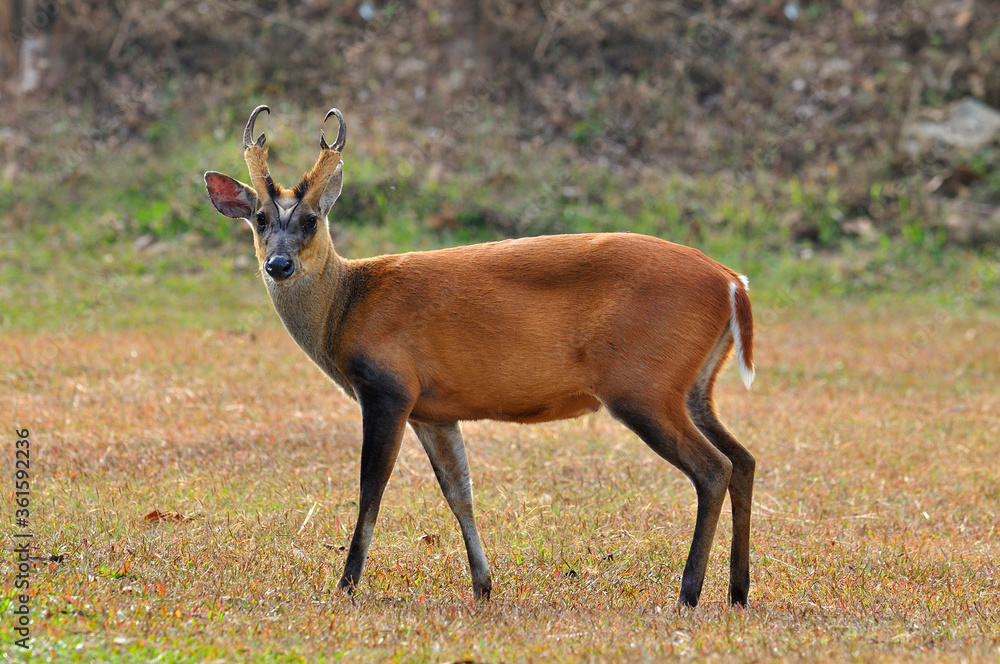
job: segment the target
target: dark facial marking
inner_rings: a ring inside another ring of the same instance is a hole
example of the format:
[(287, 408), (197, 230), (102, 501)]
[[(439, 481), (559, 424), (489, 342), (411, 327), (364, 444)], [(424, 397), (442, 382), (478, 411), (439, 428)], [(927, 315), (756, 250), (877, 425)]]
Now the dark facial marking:
[(308, 179), (305, 177), (303, 177), (293, 190), (293, 194), (301, 201), (308, 189), (309, 183)]
[(265, 176), (265, 182), (268, 194), (271, 199), (275, 199), (279, 197), (279, 194), (271, 176), (268, 172)]

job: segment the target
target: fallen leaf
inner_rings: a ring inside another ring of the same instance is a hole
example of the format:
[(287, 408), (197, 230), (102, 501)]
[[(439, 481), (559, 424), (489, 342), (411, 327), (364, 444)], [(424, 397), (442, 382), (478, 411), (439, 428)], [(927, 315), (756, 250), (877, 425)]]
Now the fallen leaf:
[(193, 518), (184, 516), (176, 512), (154, 510), (144, 515), (143, 520), (150, 523), (173, 522), (189, 522), (193, 520)]
[(437, 545), (439, 543), (440, 539), (438, 535), (430, 534), (425, 534), (417, 539), (422, 542), (429, 547)]

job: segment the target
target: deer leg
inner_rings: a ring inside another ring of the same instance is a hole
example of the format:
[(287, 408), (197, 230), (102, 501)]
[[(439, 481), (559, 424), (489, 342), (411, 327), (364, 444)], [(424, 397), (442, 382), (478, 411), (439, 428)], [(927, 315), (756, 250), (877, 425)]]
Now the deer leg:
[(430, 424), (411, 421), (410, 423), (428, 456), (445, 498), (459, 523), (467, 551), (475, 599), (481, 601), (489, 600), (492, 586), (490, 571), (475, 522), (472, 489), (463, 438), (458, 423)]
[(684, 472), (695, 486), (698, 501), (696, 522), (692, 542), (682, 577), (679, 604), (695, 607), (700, 597), (712, 543), (732, 471), (732, 463), (712, 445), (690, 420), (683, 408), (675, 410), (673, 415), (662, 414), (651, 408), (645, 408), (632, 403), (619, 403), (607, 406), (612, 415), (640, 437), (654, 452)]
[(343, 575), (337, 588), (351, 593), (359, 583), (366, 560), (382, 498), (397, 457), (407, 416), (413, 401), (392, 374), (371, 365), (366, 365), (359, 369), (355, 381), (355, 388), (361, 408), (363, 433), (360, 476), (359, 514), (349, 549)]
[(709, 400), (706, 409), (695, 416), (696, 427), (732, 462), (732, 474), (729, 485), (729, 492), (732, 506), (733, 536), (730, 561), (730, 580), (728, 598), (733, 605), (746, 606), (750, 582), (749, 561), (752, 495), (756, 462), (753, 456), (728, 430), (719, 420)]
[(693, 421), (702, 434), (732, 462), (732, 474), (729, 484), (729, 492), (732, 508), (733, 535), (730, 560), (730, 578), (728, 598), (732, 605), (746, 606), (750, 582), (749, 560), (752, 499), (756, 462), (754, 457), (731, 433), (720, 420), (715, 409), (712, 396), (715, 379), (732, 341), (728, 331), (720, 339), (701, 371), (698, 379), (689, 391), (687, 400), (688, 410)]

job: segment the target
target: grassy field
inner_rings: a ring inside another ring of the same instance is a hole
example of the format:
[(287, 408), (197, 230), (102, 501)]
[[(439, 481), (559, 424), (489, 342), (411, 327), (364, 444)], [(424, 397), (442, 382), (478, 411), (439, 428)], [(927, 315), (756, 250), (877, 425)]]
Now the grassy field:
[[(725, 518), (716, 539), (701, 606), (692, 611), (673, 606), (694, 522), (695, 494), (688, 481), (603, 412), (577, 420), (532, 427), (480, 422), (465, 425), (482, 535), (494, 573), (494, 601), (474, 605), (461, 537), (414, 435), (408, 433), (385, 501), (363, 584), (353, 599), (335, 592), (356, 510), (360, 416), (281, 330), (254, 275), (236, 272), (216, 286), (203, 280), (199, 302), (233, 288), (213, 323), (193, 324), (181, 313), (176, 324), (99, 325), (63, 317), (61, 325), (10, 325), (0, 341), (0, 415), (12, 468), (15, 427), (31, 429), (33, 555), (62, 557), (31, 565), (34, 658), (56, 661), (461, 661), (492, 662), (717, 660), (924, 661), (997, 661), (1000, 657), (1000, 494), (997, 439), (1000, 432), (1000, 317), (995, 306), (979, 306), (982, 281), (951, 278), (934, 294), (831, 301), (764, 288), (756, 301), (758, 381), (747, 394), (730, 366), (718, 389), (722, 417), (758, 458), (753, 537), (751, 607), (737, 611), (724, 604), (730, 526)], [(152, 286), (148, 296), (160, 309), (183, 305), (193, 287)], [(137, 303), (97, 292), (91, 302), (103, 320)], [(3, 557), (5, 620), (10, 622), (15, 564)], [(5, 484), (4, 519), (13, 517), (13, 491)], [(22, 657), (6, 638), (4, 657)]]
[[(376, 137), (362, 144), (333, 217), (338, 248), (348, 257), (490, 239), (509, 232), (630, 229), (691, 244), (752, 277), (759, 380), (747, 394), (730, 366), (717, 392), (723, 418), (757, 457), (750, 607), (737, 611), (725, 605), (730, 528), (723, 518), (699, 608), (677, 611), (675, 601), (694, 522), (695, 494), (689, 482), (604, 413), (539, 427), (480, 422), (465, 425), (480, 527), (494, 575), (494, 601), (474, 605), (460, 533), (415, 438), (408, 433), (385, 502), (363, 582), (353, 599), (335, 593), (357, 507), (361, 415), (301, 353), (281, 328), (256, 273), (244, 223), (226, 221), (209, 208), (200, 174), (207, 166), (243, 173), (228, 137), (198, 138), (194, 153), (170, 146), (183, 138), (167, 126), (161, 147), (132, 146), (107, 165), (0, 187), (0, 350), (0, 417), (10, 469), (14, 469), (15, 429), (30, 429), (33, 658), (55, 661), (360, 661), (495, 662), (712, 660), (993, 661), (1000, 659), (1000, 449), (1000, 273), (996, 249), (954, 249), (911, 214), (899, 235), (851, 239), (825, 232), (816, 243), (794, 243), (783, 217), (801, 214), (832, 230), (849, 211), (834, 191), (794, 177), (730, 186), (711, 178), (657, 174), (633, 187), (543, 155), (491, 189), (458, 175), (439, 188), (428, 180), (383, 179)], [(10, 635), (16, 601), (16, 557), (2, 557), (4, 634)], [(316, 148), (292, 142), (287, 161), (275, 159), (274, 172), (294, 172)], [(4, 519), (16, 533), (14, 487), (4, 482)], [(25, 656), (5, 637), (1, 656), (18, 661)], [(494, 222), (523, 217), (529, 225), (505, 230)], [(278, 122), (268, 125), (269, 140), (289, 139)]]

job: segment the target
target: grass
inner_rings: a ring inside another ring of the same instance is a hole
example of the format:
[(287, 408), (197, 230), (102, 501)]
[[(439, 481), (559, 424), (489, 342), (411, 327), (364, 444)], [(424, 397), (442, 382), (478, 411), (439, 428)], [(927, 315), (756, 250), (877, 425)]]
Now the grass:
[[(495, 220), (526, 219), (517, 231), (634, 230), (689, 243), (752, 277), (759, 380), (747, 394), (730, 367), (717, 393), (723, 418), (759, 459), (754, 518), (751, 606), (742, 612), (724, 605), (730, 524), (720, 525), (701, 606), (690, 612), (673, 606), (694, 522), (695, 494), (688, 481), (603, 412), (574, 421), (528, 427), (482, 422), (466, 424), (480, 526), (494, 574), (494, 601), (474, 605), (461, 537), (419, 446), (409, 433), (390, 485), (362, 585), (351, 600), (335, 593), (356, 511), (360, 416), (282, 331), (255, 271), (248, 233), (210, 210), (199, 179), (204, 168), (243, 172), (231, 140), (207, 130), (180, 133), (166, 121), (149, 142), (121, 149), (99, 169), (52, 160), (54, 171), (0, 189), (0, 424), (11, 441), (14, 428), (30, 428), (32, 444), (34, 554), (64, 556), (32, 565), (33, 658), (57, 661), (658, 661), (662, 660), (995, 661), (1000, 657), (1000, 494), (997, 472), (1000, 274), (995, 250), (956, 250), (909, 218), (900, 237), (849, 241), (833, 232), (845, 208), (835, 193), (798, 179), (729, 185), (719, 179), (664, 175), (632, 183), (534, 152), (457, 166), (441, 181), (399, 173), (380, 130), (356, 140), (344, 196), (332, 214), (337, 245), (347, 257), (497, 238)], [(287, 131), (302, 122), (267, 118), (276, 177), (305, 168), (314, 151)], [(791, 243), (781, 218), (791, 210), (818, 221), (819, 245)], [(15, 566), (6, 556), (0, 609), (10, 625)], [(208, 116), (204, 125), (234, 126), (235, 118)], [(6, 490), (3, 514), (13, 519), (13, 491)], [(156, 522), (144, 518), (154, 510), (179, 518)], [(21, 659), (7, 638), (5, 658)]]
[[(835, 310), (807, 305), (758, 311), (758, 384), (746, 394), (732, 369), (722, 379), (718, 397), (724, 418), (757, 456), (751, 607), (741, 612), (724, 606), (729, 530), (724, 522), (717, 536), (702, 604), (694, 611), (674, 609), (674, 600), (693, 525), (694, 493), (688, 482), (605, 414), (534, 427), (472, 422), (465, 426), (477, 495), (478, 519), (496, 580), (493, 603), (474, 605), (461, 538), (414, 436), (408, 434), (385, 501), (364, 582), (353, 600), (334, 592), (355, 515), (360, 422), (357, 408), (320, 375), (270, 316), (251, 329), (123, 329), (74, 333), (13, 331), (0, 341), (4, 370), (0, 415), (5, 431), (28, 426), (33, 444), (33, 521), (35, 553), (65, 555), (61, 563), (34, 563), (32, 574), (34, 656), (61, 661), (457, 661), (581, 661), (736, 660), (995, 661), (1000, 655), (999, 494), (996, 464), (1000, 328), (995, 312), (965, 305), (839, 303)], [(192, 520), (151, 523), (143, 517), (155, 509)], [(12, 562), (7, 558), (3, 597), (12, 598)]]

